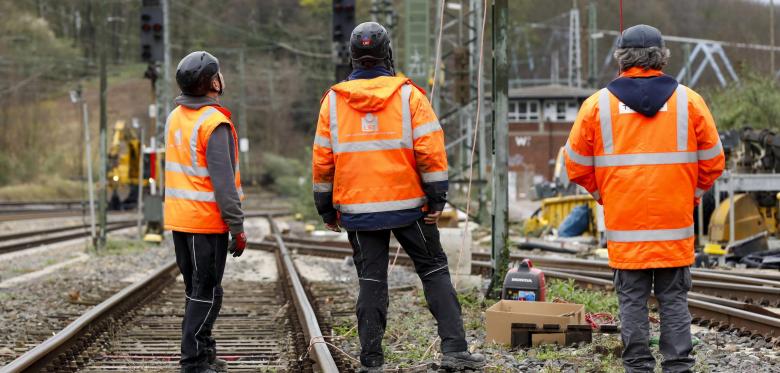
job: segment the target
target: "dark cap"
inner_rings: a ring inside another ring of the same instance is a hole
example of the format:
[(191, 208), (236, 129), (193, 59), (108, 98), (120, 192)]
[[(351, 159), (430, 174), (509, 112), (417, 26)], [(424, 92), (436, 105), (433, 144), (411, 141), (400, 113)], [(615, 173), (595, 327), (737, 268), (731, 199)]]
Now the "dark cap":
[(655, 47), (662, 48), (664, 47), (664, 43), (661, 32), (657, 28), (643, 24), (639, 24), (624, 30), (618, 42), (618, 48), (644, 48)]

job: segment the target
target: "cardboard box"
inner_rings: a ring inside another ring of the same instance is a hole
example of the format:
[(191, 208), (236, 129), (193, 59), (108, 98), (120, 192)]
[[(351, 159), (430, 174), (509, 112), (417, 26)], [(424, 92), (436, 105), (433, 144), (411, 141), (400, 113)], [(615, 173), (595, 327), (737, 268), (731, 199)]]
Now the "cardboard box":
[(536, 347), (542, 344), (557, 344), (560, 346), (564, 346), (565, 342), (565, 333), (560, 332), (558, 333), (532, 333), (531, 338), (532, 346)]
[(585, 324), (584, 306), (579, 304), (536, 302), (527, 302), (508, 300), (502, 300), (486, 310), (486, 342), (511, 345), (511, 331), (513, 323), (535, 323), (539, 329), (543, 328), (544, 324), (558, 324), (563, 332), (569, 324)]

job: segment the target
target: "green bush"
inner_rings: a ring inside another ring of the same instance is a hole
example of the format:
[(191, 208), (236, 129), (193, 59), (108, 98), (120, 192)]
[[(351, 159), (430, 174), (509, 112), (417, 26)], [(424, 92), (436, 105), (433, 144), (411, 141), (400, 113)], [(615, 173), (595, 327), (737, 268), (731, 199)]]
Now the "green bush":
[(716, 123), (719, 129), (729, 129), (747, 126), (754, 128), (775, 128), (780, 126), (780, 88), (774, 79), (751, 72), (744, 74), (741, 81), (725, 87), (705, 92), (709, 99), (708, 104), (713, 114)]
[[(314, 205), (311, 183), (311, 170), (308, 162), (304, 163), (301, 159), (289, 158), (279, 155), (271, 153), (264, 153), (263, 158), (263, 179), (267, 187), (271, 190), (285, 197), (288, 197), (292, 208), (295, 213), (300, 213), (306, 221), (315, 221), (319, 222), (319, 216)], [(305, 159), (310, 159), (311, 152), (307, 149), (302, 158)]]

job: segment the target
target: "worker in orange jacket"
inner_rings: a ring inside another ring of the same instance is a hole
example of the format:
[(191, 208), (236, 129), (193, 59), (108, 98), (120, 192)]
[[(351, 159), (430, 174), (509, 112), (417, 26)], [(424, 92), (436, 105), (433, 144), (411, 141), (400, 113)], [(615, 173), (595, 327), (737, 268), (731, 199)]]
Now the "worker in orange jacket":
[(691, 317), (687, 307), (687, 293), (691, 287), (690, 267), (694, 262), (694, 225), (692, 211), (705, 191), (711, 188), (724, 169), (724, 153), (712, 115), (700, 95), (661, 71), (670, 56), (659, 30), (648, 25), (637, 25), (623, 31), (614, 55), (620, 67), (620, 76), (583, 103), (565, 148), (565, 161), (569, 178), (587, 190), (604, 208), (609, 264), (614, 270), (614, 283), (619, 298), (624, 368), (629, 372), (653, 372), (655, 361), (649, 347), (648, 314), (647, 301), (652, 288), (659, 304), (661, 320), (660, 350), (664, 357), (663, 372), (689, 372), (695, 361), (689, 355), (692, 349), (690, 326)]
[[(181, 356), (180, 364), (182, 373), (212, 373), (225, 367), (225, 362), (217, 357), (216, 342), (210, 333), (221, 308), (223, 293), (221, 285), (227, 253), (232, 253), (234, 257), (241, 256), (247, 241), (243, 226), (244, 217), (241, 202), (243, 198), (239, 172), (237, 138), (230, 111), (220, 105), (218, 99), (225, 88), (218, 60), (207, 51), (190, 52), (177, 66), (176, 79), (182, 93), (174, 102), (178, 105), (168, 116), (166, 124), (165, 195), (164, 220), (166, 229), (172, 230), (177, 262), (185, 284), (185, 310), (182, 325)], [(233, 237), (228, 242), (228, 231)]]
[(423, 91), (407, 78), (395, 77), (390, 39), (384, 27), (373, 21), (357, 25), (351, 35), (351, 54), (353, 70), (347, 80), (333, 86), (323, 98), (313, 146), (313, 184), (315, 204), (327, 227), (334, 231), (347, 230), (359, 279), (360, 288), (357, 304), (358, 331), (362, 347), (360, 359), (362, 372), (381, 372), (383, 363), (382, 340), (387, 322), (389, 242), (391, 231), (414, 262), (415, 268), (422, 281), (429, 309), (437, 321), (443, 355), (442, 366), (449, 370), (478, 369), (484, 366), (484, 356), (468, 353), (459, 303), (450, 278), (446, 256), (441, 247), (436, 223), (445, 205), (448, 186), (448, 170), (443, 131)]

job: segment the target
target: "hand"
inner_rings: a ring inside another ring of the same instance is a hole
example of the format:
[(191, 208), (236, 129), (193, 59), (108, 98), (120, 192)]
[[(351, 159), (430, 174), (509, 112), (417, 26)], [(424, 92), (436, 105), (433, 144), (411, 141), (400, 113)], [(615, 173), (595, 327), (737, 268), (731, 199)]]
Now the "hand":
[(240, 257), (246, 247), (247, 243), (247, 238), (245, 232), (242, 232), (237, 235), (232, 235), (231, 233), (232, 239), (228, 247), (229, 253), (235, 257)]
[(701, 197), (695, 197), (694, 204), (695, 207), (700, 205), (701, 203)]
[(339, 227), (338, 223), (325, 223), (325, 225), (326, 229), (327, 229), (334, 232), (341, 232), (341, 228)]
[(424, 217), (424, 222), (427, 224), (436, 224), (441, 216), (442, 212), (440, 211), (436, 211), (428, 214)]

